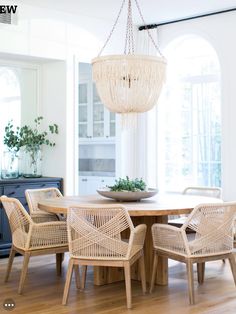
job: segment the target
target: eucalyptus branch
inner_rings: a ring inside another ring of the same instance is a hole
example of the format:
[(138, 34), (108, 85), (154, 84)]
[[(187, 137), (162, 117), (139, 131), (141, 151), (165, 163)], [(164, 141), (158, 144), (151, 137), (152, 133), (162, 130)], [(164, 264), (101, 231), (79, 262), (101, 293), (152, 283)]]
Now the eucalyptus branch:
[(12, 119), (11, 122), (10, 120), (5, 128), (4, 143), (10, 150), (17, 152), (18, 152), (21, 146), (20, 128), (18, 126), (15, 131), (12, 123)]
[(13, 125), (11, 120), (5, 128), (4, 144), (11, 150), (18, 152), (21, 147), (25, 146), (28, 151), (34, 150), (38, 148), (42, 145), (47, 145), (52, 147), (55, 146), (55, 142), (52, 142), (48, 137), (49, 133), (52, 134), (58, 134), (58, 124), (53, 124), (48, 126), (48, 131), (39, 131), (39, 127), (44, 117), (40, 116), (35, 119), (34, 118), (35, 126), (33, 127), (26, 125), (22, 127), (17, 127), (15, 132), (13, 129)]

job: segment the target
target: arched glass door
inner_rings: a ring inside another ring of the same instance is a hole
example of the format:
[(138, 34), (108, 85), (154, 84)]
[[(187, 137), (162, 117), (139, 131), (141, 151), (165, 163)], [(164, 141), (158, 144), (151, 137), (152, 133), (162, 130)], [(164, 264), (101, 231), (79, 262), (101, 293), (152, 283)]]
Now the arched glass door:
[(221, 186), (221, 135), (220, 68), (217, 56), (211, 45), (205, 40), (199, 37), (194, 36), (190, 37), (184, 37), (170, 44), (166, 50), (165, 54), (168, 60), (168, 70), (166, 87), (158, 107), (158, 179), (160, 188), (166, 190), (180, 190), (189, 185), (214, 186)]

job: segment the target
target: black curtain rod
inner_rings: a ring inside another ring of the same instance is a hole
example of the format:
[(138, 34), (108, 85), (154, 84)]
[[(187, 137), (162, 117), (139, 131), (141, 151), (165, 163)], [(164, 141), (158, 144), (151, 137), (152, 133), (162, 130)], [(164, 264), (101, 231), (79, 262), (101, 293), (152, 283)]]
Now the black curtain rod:
[(174, 23), (176, 23), (190, 20), (195, 19), (206, 17), (214, 15), (223, 14), (221, 13), (226, 13), (234, 11), (236, 11), (236, 8), (232, 8), (230, 9), (219, 11), (213, 12), (205, 14), (194, 16), (189, 17), (181, 19), (169, 21), (157, 24), (150, 24), (145, 26), (141, 26), (139, 27), (139, 31), (140, 31), (144, 30), (148, 28), (149, 29), (157, 28), (157, 27)]

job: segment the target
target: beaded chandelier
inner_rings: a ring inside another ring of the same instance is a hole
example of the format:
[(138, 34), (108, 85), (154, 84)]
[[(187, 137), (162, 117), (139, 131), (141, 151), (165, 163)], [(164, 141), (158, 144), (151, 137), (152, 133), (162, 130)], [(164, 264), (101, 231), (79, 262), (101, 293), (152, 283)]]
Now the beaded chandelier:
[[(116, 55), (100, 56), (110, 39), (116, 26), (125, 4), (126, 0), (123, 0), (118, 15), (110, 33), (105, 43), (98, 56), (92, 60), (93, 78), (96, 84), (97, 90), (102, 102), (111, 112), (121, 113), (123, 125), (131, 125), (135, 123), (137, 113), (145, 112), (153, 108), (158, 99), (165, 79), (166, 61), (151, 35), (149, 30), (145, 25), (149, 38), (153, 44), (160, 56), (140, 55), (134, 53), (134, 42), (131, 0), (128, 0), (128, 7), (127, 22), (124, 55)], [(134, 0), (143, 23), (145, 24), (138, 2)]]

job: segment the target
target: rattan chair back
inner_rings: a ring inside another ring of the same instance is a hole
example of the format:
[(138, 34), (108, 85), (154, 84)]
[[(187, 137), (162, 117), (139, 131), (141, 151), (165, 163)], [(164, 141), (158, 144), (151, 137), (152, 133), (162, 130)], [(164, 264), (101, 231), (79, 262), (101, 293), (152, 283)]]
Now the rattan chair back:
[(128, 228), (131, 232), (135, 229), (127, 210), (123, 207), (118, 205), (116, 206), (112, 206), (106, 207), (102, 206), (98, 207), (88, 206), (81, 206), (69, 208), (67, 219), (68, 231), (69, 249), (72, 257), (91, 259), (122, 259), (127, 258), (136, 251), (141, 249), (143, 245), (138, 240), (130, 245), (131, 241), (128, 242), (121, 239), (121, 234)]
[(12, 241), (13, 243), (16, 247), (25, 248), (26, 246), (30, 225), (32, 222), (32, 220), (30, 216), (20, 202), (20, 201), (14, 198), (10, 198), (3, 196), (0, 198), (8, 218), (9, 223), (12, 235)]
[(25, 192), (26, 198), (28, 203), (30, 214), (34, 214), (38, 212), (36, 211), (39, 211), (38, 204), (39, 201), (43, 199), (53, 198), (57, 197), (61, 197), (62, 195), (58, 188), (51, 187), (53, 188), (35, 189), (27, 189)]
[(186, 187), (183, 191), (182, 194), (195, 195), (199, 195), (211, 197), (215, 197), (221, 199), (222, 195), (222, 189), (219, 187), (213, 187), (195, 186), (188, 186), (190, 187)]
[(202, 204), (196, 207), (193, 211), (189, 216), (186, 221), (182, 227), (185, 231), (187, 227), (188, 228), (196, 232), (193, 240), (188, 242), (188, 250), (191, 255), (208, 255), (223, 254), (232, 251), (233, 247), (233, 236), (234, 222), (236, 211), (236, 202), (226, 202), (228, 203), (210, 204)]

